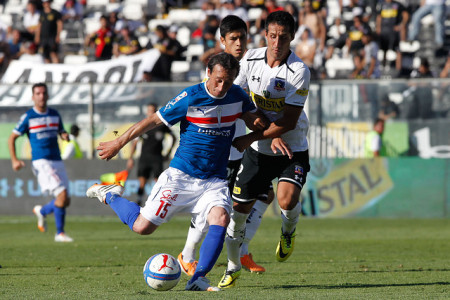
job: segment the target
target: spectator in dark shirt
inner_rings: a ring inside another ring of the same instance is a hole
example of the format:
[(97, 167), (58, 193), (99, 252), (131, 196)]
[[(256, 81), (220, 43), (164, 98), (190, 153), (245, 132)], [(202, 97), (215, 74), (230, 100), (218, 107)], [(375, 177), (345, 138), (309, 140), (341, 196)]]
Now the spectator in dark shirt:
[(115, 36), (113, 30), (110, 28), (107, 16), (102, 16), (100, 19), (101, 28), (90, 36), (87, 37), (85, 44), (92, 47), (95, 47), (95, 59), (98, 61), (111, 59), (112, 55), (112, 52), (114, 37)]
[(43, 10), (41, 14), (39, 23), (38, 27), (36, 31), (35, 39), (35, 43), (39, 45), (42, 49), (45, 62), (48, 63), (59, 63), (59, 58), (58, 56), (60, 40), (60, 34), (63, 28), (63, 24), (60, 12), (56, 10), (51, 8), (51, 0), (42, 0)]
[(142, 48), (136, 36), (131, 32), (130, 32), (129, 28), (126, 24), (120, 31), (120, 34), (116, 38), (113, 44), (113, 53), (114, 57), (118, 57), (121, 55), (131, 55), (140, 52)]
[(13, 29), (12, 31), (12, 35), (8, 42), (9, 48), (9, 54), (11, 59), (18, 59), (22, 53), (21, 47), (22, 43), (21, 34), (19, 30), (17, 29)]
[(169, 37), (167, 29), (163, 25), (158, 25), (155, 32), (158, 38), (156, 43), (152, 46), (160, 51), (160, 56), (156, 62), (151, 72), (151, 81), (171, 81), (171, 69), (172, 63), (177, 57), (177, 55), (180, 55), (181, 47), (180, 43), (176, 40)]
[(382, 120), (386, 121), (390, 119), (397, 119), (401, 113), (397, 104), (390, 100), (388, 95), (385, 95), (382, 99), (380, 105), (379, 113), (378, 114), (378, 118), (382, 119)]
[(361, 16), (357, 15), (355, 16), (354, 17), (354, 23), (350, 28), (347, 39), (346, 44), (349, 50), (349, 52), (353, 55), (357, 55), (364, 47), (364, 45), (362, 41), (362, 37), (365, 31), (366, 32), (371, 32), (370, 28), (367, 24), (363, 22)]
[(397, 1), (389, 0), (385, 0), (379, 4), (377, 9), (376, 28), (376, 32), (379, 36), (379, 41), (380, 49), (384, 52), (383, 57), (383, 66), (386, 66), (386, 55), (388, 50), (396, 51), (397, 55), (396, 60), (396, 69), (400, 71), (401, 65), (401, 53), (399, 50), (399, 40), (406, 40), (406, 25), (409, 18), (409, 14), (403, 5)]
[(217, 40), (216, 39), (216, 33), (219, 27), (219, 18), (215, 15), (208, 15), (207, 18), (206, 23), (203, 29), (202, 36), (203, 44), (204, 48), (204, 52), (206, 52), (209, 50), (214, 48), (216, 44)]

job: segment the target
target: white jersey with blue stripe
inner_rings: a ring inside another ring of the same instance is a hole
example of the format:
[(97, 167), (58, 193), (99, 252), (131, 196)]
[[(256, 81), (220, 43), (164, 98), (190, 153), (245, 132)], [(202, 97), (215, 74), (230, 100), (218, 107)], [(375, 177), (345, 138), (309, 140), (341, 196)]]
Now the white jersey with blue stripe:
[(234, 84), (222, 98), (213, 97), (208, 91), (205, 82), (190, 87), (182, 91), (179, 95), (168, 102), (166, 106), (160, 109), (157, 113), (160, 119), (169, 127), (180, 122), (180, 144), (170, 165), (196, 178), (204, 179), (214, 177), (225, 179), (227, 174), (226, 169), (232, 140), (234, 136), (236, 120), (245, 112), (255, 112), (256, 108), (243, 89)]
[(46, 112), (41, 113), (33, 108), (22, 115), (19, 121), (13, 131), (15, 134), (20, 135), (27, 134), (30, 142), (32, 153), (32, 160), (44, 159), (53, 160), (61, 160), (60, 152), (58, 144), (58, 134), (65, 132), (61, 118), (58, 112), (54, 109), (48, 108)]

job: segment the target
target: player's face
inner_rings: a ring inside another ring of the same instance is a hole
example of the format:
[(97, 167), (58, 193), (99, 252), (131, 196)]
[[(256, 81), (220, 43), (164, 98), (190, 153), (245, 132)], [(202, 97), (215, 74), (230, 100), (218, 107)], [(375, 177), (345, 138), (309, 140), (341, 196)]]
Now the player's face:
[(223, 66), (216, 64), (211, 72), (208, 68), (208, 76), (209, 78), (206, 84), (208, 90), (211, 95), (218, 98), (223, 97), (226, 93), (231, 87), (236, 76), (237, 75), (235, 70), (226, 70)]
[(225, 38), (221, 37), (220, 38), (221, 42), (225, 47), (225, 52), (230, 54), (234, 56), (237, 60), (241, 59), (245, 53), (247, 48), (247, 38), (245, 30), (242, 30), (244, 29), (236, 31), (230, 32), (226, 34)]
[(268, 24), (268, 29), (265, 34), (268, 50), (267, 49), (268, 63), (276, 61), (277, 62), (284, 60), (288, 56), (290, 52), (290, 43), (293, 39), (293, 37), (286, 27), (279, 25), (275, 23)]
[(41, 112), (45, 112), (47, 107), (47, 103), (48, 97), (47, 89), (44, 87), (35, 87), (33, 91), (32, 99), (34, 103), (35, 108), (39, 111)]

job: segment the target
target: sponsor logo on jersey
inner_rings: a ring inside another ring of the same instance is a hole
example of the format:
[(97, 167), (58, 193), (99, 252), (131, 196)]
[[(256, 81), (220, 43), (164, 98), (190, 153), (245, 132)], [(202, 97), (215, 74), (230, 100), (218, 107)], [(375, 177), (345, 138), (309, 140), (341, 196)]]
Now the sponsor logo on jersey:
[(172, 106), (174, 106), (178, 101), (187, 96), (187, 92), (185, 90), (184, 92), (180, 94), (176, 97), (167, 103), (164, 109), (164, 113), (167, 110), (172, 108)]
[(297, 94), (301, 96), (307, 96), (309, 91), (308, 89), (304, 88), (302, 89), (300, 89), (295, 92)]
[(231, 130), (219, 130), (203, 128), (199, 128), (197, 132), (203, 134), (209, 135), (216, 136), (230, 137), (231, 135)]
[(241, 194), (241, 188), (235, 186), (233, 189), (233, 193), (238, 195)]
[(272, 111), (279, 112), (283, 110), (285, 102), (285, 98), (270, 98), (261, 96), (256, 94), (252, 92), (251, 94), (253, 102), (254, 102), (256, 106), (260, 108), (268, 111)]
[(284, 91), (285, 89), (285, 82), (284, 80), (276, 79), (274, 85), (274, 89), (278, 91)]
[(201, 108), (199, 107), (194, 109), (197, 111), (200, 111), (204, 116), (205, 114), (205, 108)]
[(252, 81), (262, 82), (261, 81), (261, 77), (256, 77), (253, 75), (252, 77)]

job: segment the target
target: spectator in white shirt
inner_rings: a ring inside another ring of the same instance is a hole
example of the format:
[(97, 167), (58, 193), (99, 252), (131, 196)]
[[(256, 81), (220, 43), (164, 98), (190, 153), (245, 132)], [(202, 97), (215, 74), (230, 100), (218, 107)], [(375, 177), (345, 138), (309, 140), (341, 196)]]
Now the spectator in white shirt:
[(22, 34), (24, 39), (33, 41), (38, 24), (39, 24), (40, 12), (37, 10), (36, 3), (32, 1), (28, 1), (26, 8), (26, 11), (23, 17), (23, 25), (27, 31)]

